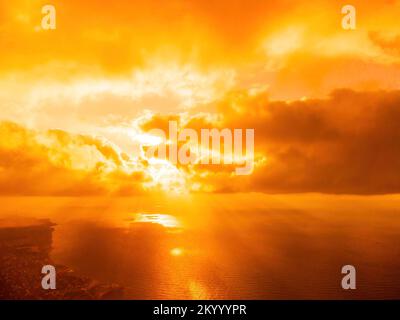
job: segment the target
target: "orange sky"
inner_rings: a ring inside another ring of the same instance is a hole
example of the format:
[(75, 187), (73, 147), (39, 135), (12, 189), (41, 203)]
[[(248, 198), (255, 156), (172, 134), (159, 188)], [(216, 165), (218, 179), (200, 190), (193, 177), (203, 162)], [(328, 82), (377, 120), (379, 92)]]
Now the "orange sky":
[[(108, 194), (127, 195), (161, 190), (183, 192), (309, 192), (367, 194), (399, 193), (400, 189), (399, 107), (400, 67), (400, 1), (352, 1), (357, 10), (357, 30), (341, 29), (341, 1), (299, 1), (221, 0), (216, 3), (204, 0), (140, 1), (114, 1), (106, 5), (101, 1), (51, 1), (57, 11), (57, 30), (40, 30), (41, 7), (49, 1), (20, 0), (10, 1), (0, 0), (0, 193), (32, 195), (79, 195)], [(256, 137), (256, 166), (252, 176), (234, 176), (224, 167), (177, 167), (169, 162), (156, 163), (144, 158), (134, 145), (145, 136), (144, 129), (161, 125), (172, 116), (187, 127), (254, 128)]]

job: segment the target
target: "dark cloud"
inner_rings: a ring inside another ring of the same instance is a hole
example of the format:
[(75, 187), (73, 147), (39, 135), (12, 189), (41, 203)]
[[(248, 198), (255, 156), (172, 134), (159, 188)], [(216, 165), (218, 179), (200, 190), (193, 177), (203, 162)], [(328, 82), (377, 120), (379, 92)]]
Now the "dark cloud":
[[(217, 124), (198, 116), (192, 118), (186, 126), (196, 129), (214, 127), (225, 128), (255, 128), (255, 156), (257, 165), (253, 174), (249, 176), (235, 176), (225, 167), (217, 165), (199, 166), (186, 168), (193, 176), (192, 181), (197, 182), (209, 189), (222, 192), (244, 192), (259, 191), (275, 193), (298, 192), (346, 193), (351, 194), (380, 194), (400, 192), (400, 95), (400, 91), (384, 92), (357, 92), (349, 90), (337, 90), (327, 99), (322, 99), (288, 102), (276, 101), (271, 103), (264, 94), (254, 96), (243, 92), (232, 93), (219, 106), (220, 113), (224, 115), (223, 120)], [(161, 125), (161, 119), (158, 115), (152, 122)], [(266, 161), (260, 162), (264, 156)]]
[[(291, 193), (314, 192), (341, 194), (384, 194), (400, 192), (400, 91), (357, 92), (349, 90), (337, 90), (329, 98), (289, 102), (269, 100), (265, 94), (251, 94), (242, 91), (230, 93), (218, 106), (217, 118), (206, 114), (181, 114), (155, 115), (141, 126), (143, 130), (158, 128), (168, 132), (168, 120), (174, 120), (187, 127), (197, 130), (204, 128), (251, 128), (255, 130), (255, 168), (253, 174), (246, 176), (233, 175), (235, 165), (177, 165), (179, 170), (185, 172), (188, 186), (192, 191), (207, 192), (242, 192)], [(150, 181), (145, 160), (133, 160), (108, 142), (85, 135), (74, 135), (58, 130), (36, 132), (10, 122), (1, 122), (0, 127), (0, 194), (48, 195), (99, 195), (103, 194), (126, 195), (143, 192), (143, 183)]]

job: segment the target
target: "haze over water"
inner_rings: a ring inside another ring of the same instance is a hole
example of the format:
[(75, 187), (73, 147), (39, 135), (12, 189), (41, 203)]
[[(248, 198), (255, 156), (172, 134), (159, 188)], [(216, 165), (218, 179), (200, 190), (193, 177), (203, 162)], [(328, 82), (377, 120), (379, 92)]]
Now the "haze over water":
[[(38, 198), (26, 198), (19, 202), (19, 207), (30, 206), (35, 217), (48, 218), (57, 224), (53, 231), (50, 257), (55, 263), (67, 266), (79, 274), (98, 281), (122, 285), (125, 299), (282, 299), (381, 298), (395, 298), (400, 296), (400, 247), (398, 206), (399, 197), (391, 196), (373, 198), (317, 195), (271, 196), (253, 194), (245, 196), (251, 200), (244, 205), (240, 195), (192, 196), (185, 200), (179, 199), (179, 207), (174, 199), (165, 199), (154, 202), (147, 198), (114, 199), (112, 203), (107, 200), (61, 198), (50, 201)], [(355, 265), (357, 272), (357, 290), (345, 292), (341, 287), (341, 267), (347, 264)], [(12, 217), (12, 198), (4, 198), (8, 205), (5, 216)], [(20, 210), (17, 215), (22, 216), (24, 212)]]

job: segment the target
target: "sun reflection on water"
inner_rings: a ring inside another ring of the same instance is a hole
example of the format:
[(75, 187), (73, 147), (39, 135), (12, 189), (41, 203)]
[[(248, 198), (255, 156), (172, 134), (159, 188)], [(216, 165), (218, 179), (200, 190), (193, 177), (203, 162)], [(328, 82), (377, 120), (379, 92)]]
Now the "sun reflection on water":
[(177, 247), (172, 249), (171, 248), (170, 253), (173, 256), (179, 257), (177, 256), (182, 256), (184, 254), (184, 250), (181, 248)]
[(188, 287), (191, 297), (191, 299), (208, 299), (208, 295), (207, 290), (200, 282), (196, 281), (189, 281), (188, 286), (189, 284), (189, 289)]
[(176, 217), (166, 214), (153, 214), (140, 213), (136, 214), (133, 222), (138, 223), (151, 223), (158, 224), (166, 228), (180, 228), (181, 224)]

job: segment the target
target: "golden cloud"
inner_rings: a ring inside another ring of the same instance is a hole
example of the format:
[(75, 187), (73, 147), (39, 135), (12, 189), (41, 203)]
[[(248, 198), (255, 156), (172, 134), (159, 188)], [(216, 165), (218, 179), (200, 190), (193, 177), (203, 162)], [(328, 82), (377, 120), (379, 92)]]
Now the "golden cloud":
[(0, 134), (2, 138), (0, 142), (0, 194), (37, 195), (101, 195), (112, 194), (117, 195), (138, 193), (143, 191), (142, 183), (149, 179), (142, 169), (145, 164), (141, 163), (134, 164), (129, 162), (129, 157), (115, 150), (113, 146), (94, 138), (80, 135), (72, 135), (62, 131), (54, 130), (42, 133), (27, 129), (14, 123), (2, 122), (0, 126)]
[[(321, 99), (287, 102), (269, 101), (265, 94), (251, 95), (246, 92), (235, 92), (219, 105), (219, 111), (223, 120), (212, 122), (204, 117), (194, 116), (189, 120), (180, 120), (188, 127), (198, 130), (202, 128), (255, 128), (255, 172), (249, 176), (235, 176), (232, 172), (232, 166), (214, 165), (194, 165), (182, 169), (187, 170), (193, 190), (210, 190), (220, 192), (245, 192), (258, 191), (275, 193), (298, 192), (345, 193), (354, 194), (373, 194), (396, 193), (400, 191), (399, 167), (400, 163), (400, 150), (398, 142), (400, 138), (400, 129), (397, 124), (400, 118), (400, 91), (358, 92), (347, 90), (337, 90), (327, 99)], [(157, 115), (146, 124), (145, 128), (165, 127), (172, 116), (163, 116)]]

